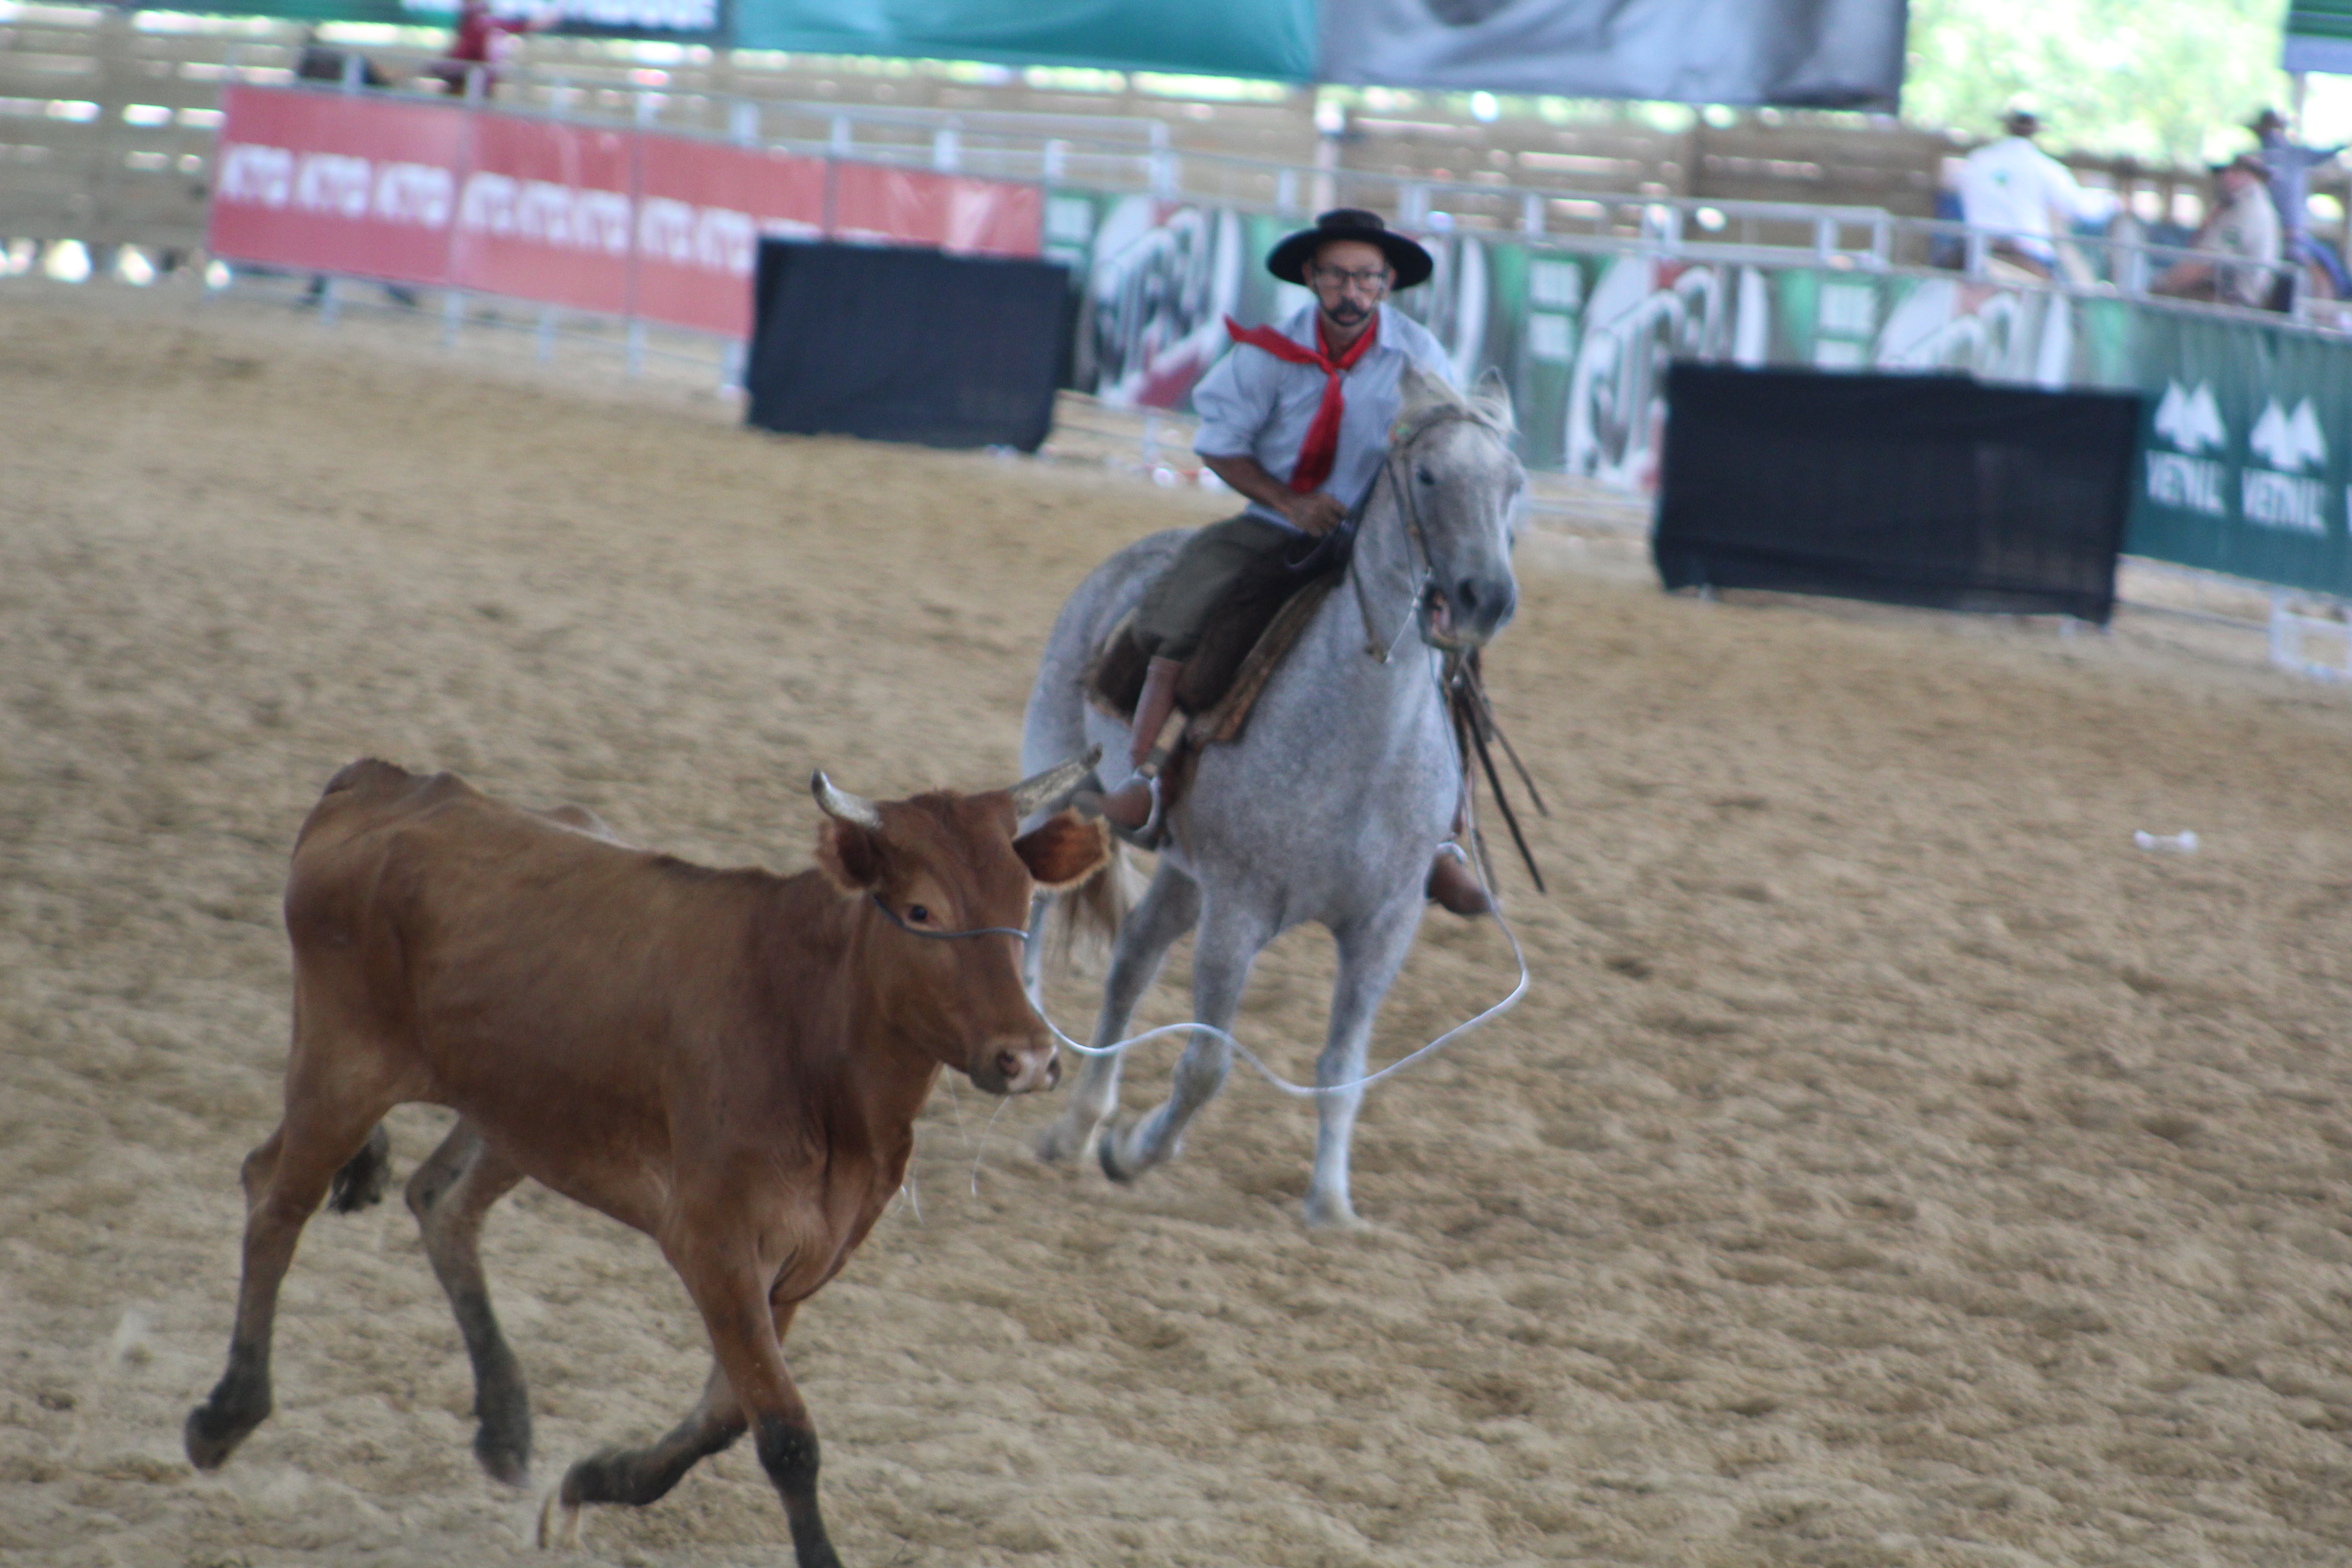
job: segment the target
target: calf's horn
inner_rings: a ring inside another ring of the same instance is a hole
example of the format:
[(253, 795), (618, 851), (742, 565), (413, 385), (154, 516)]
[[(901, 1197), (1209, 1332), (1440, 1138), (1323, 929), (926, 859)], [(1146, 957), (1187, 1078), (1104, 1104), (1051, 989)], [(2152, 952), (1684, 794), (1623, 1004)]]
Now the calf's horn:
[(877, 832), (883, 826), (877, 807), (871, 802), (862, 797), (838, 789), (833, 785), (823, 770), (818, 770), (812, 775), (811, 789), (817, 803), (827, 815)]
[(1102, 756), (1102, 747), (1097, 743), (1081, 755), (1016, 784), (1009, 790), (1017, 816), (1024, 818), (1059, 802), (1076, 787)]

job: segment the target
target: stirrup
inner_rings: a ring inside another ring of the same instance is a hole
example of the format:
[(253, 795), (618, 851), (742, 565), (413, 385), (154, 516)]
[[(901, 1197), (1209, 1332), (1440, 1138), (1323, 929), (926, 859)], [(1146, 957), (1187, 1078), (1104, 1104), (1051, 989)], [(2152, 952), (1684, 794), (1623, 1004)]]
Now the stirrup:
[[(1165, 840), (1165, 803), (1159, 773), (1135, 774), (1113, 790), (1102, 792), (1083, 792), (1073, 797), (1073, 804), (1098, 817), (1122, 841), (1144, 850), (1157, 850)], [(1139, 781), (1146, 786), (1150, 805), (1143, 823), (1129, 827), (1108, 815), (1104, 806), (1109, 795), (1122, 793), (1133, 784)]]
[[(1495, 914), (1496, 901), (1477, 878), (1475, 863), (1459, 844), (1449, 841), (1440, 845), (1424, 884), (1424, 898), (1453, 914), (1473, 919)], [(1442, 886), (1442, 880), (1452, 880), (1452, 887)]]

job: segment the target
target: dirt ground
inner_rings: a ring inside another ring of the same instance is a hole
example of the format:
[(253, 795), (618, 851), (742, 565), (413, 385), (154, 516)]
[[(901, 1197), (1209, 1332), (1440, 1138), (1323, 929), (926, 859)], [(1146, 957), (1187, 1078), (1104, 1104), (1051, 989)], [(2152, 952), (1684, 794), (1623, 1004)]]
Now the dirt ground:
[[(1536, 984), (1517, 1013), (1371, 1097), (1357, 1144), (1360, 1236), (1301, 1229), (1311, 1114), (1237, 1076), (1174, 1165), (1127, 1191), (1028, 1156), (1054, 1100), (996, 1104), (945, 1084), (921, 1126), (915, 1192), (801, 1319), (789, 1349), (826, 1444), (822, 1496), (852, 1565), (2286, 1564), (2352, 1563), (2352, 708), (2345, 696), (2133, 630), (2062, 639), (2049, 625), (1659, 595), (1618, 552), (1540, 532), (1521, 549), (1525, 609), (1492, 655), (1493, 686), (1556, 814), (1537, 830), (1551, 897), (1505, 868)], [(217, 1477), (191, 1474), (178, 1430), (221, 1366), (235, 1283), (238, 1159), (271, 1128), (289, 1012), (278, 890), (292, 832), (328, 774), (359, 753), (454, 769), (524, 803), (586, 802), (630, 838), (720, 864), (804, 865), (813, 765), (870, 795), (1009, 781), (1031, 661), (1062, 595), (1118, 542), (1219, 506), (1096, 467), (747, 435), (718, 397), (436, 350), (427, 331), (307, 325), (272, 308), (11, 281), (0, 304), (0, 1558), (131, 1568), (524, 1563), (539, 1491), (593, 1447), (667, 1426), (704, 1372), (698, 1324), (648, 1242), (530, 1186), (491, 1221), (488, 1265), (539, 1409), (535, 1489), (502, 1489), (471, 1461), (465, 1359), (401, 1205), (314, 1223), (285, 1293), (274, 1416)], [(586, 1556), (632, 1565), (785, 1562), (782, 1515), (746, 1445), (707, 1463), (659, 1505), (591, 1515)], [(1511, 980), (1496, 931), (1433, 921), (1381, 1021), (1383, 1059), (1486, 1005)], [(1328, 944), (1294, 932), (1264, 962), (1239, 1029), (1297, 1074), (1320, 1039)], [(431, 1147), (444, 1114), (417, 1107), (393, 1121), (399, 1175)], [(1128, 1106), (1157, 1103), (1172, 1046), (1139, 1062)], [(2132, 833), (2187, 829), (2198, 854), (2143, 851)], [(1091, 1017), (1078, 981), (1055, 994), (1066, 1026)], [(1149, 1016), (1181, 1017), (1181, 962)]]

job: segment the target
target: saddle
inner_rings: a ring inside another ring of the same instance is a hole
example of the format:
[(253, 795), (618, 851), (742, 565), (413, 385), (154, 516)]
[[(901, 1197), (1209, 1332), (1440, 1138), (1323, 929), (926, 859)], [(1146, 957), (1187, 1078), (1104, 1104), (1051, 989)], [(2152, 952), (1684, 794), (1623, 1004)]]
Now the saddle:
[[(1239, 740), (1260, 694), (1347, 568), (1352, 539), (1328, 539), (1298, 564), (1288, 563), (1281, 550), (1270, 551), (1236, 576), (1207, 619), (1202, 637), (1178, 679), (1175, 707), (1188, 720), (1159, 774), (1165, 822), (1189, 784), (1194, 761), (1202, 747)], [(1089, 701), (1106, 714), (1131, 723), (1150, 658), (1133, 637), (1131, 615), (1118, 622), (1083, 673)]]

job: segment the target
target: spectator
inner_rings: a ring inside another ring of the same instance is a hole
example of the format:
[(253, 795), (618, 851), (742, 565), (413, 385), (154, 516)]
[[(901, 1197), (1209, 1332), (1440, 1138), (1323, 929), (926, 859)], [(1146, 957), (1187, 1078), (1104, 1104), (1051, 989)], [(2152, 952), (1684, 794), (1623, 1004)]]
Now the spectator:
[(1998, 268), (2038, 279), (2051, 279), (2057, 264), (2053, 235), (2079, 221), (2102, 222), (2113, 215), (2113, 201), (2104, 193), (2085, 191), (2064, 165), (2036, 147), (2032, 140), (2041, 128), (2040, 117), (2031, 108), (2014, 102), (2003, 118), (2004, 137), (1970, 152), (1963, 163), (1958, 184), (1962, 214), (1970, 227), (1992, 232), (1989, 250)]
[(2269, 169), (2259, 156), (2249, 153), (2215, 168), (2217, 205), (2199, 233), (2193, 248), (2198, 254), (2178, 263), (2152, 286), (2151, 292), (2174, 298), (2234, 304), (2253, 309), (2284, 308), (2274, 297), (2281, 279), (2277, 268), (2282, 258), (2282, 228), (2268, 193)]
[(482, 96), (489, 97), (498, 79), (498, 68), (511, 50), (513, 37), (551, 26), (559, 17), (552, 7), (531, 16), (501, 16), (493, 12), (491, 0), (461, 0), (456, 32), (448, 50), (422, 74), (441, 80), (452, 94), (465, 93), (470, 75), (479, 70)]
[(352, 58), (359, 59), (358, 84), (373, 88), (391, 87), (391, 79), (364, 56), (355, 57), (342, 49), (323, 45), (320, 27), (314, 25), (304, 28), (302, 46), (294, 72), (299, 79), (334, 83), (344, 83)]
[(2269, 195), (2280, 220), (2284, 255), (2292, 263), (2315, 265), (2327, 276), (2336, 299), (2352, 298), (2352, 281), (2335, 250), (2308, 233), (2308, 183), (2311, 170), (2333, 163), (2346, 151), (2343, 145), (2325, 150), (2297, 143), (2289, 137), (2287, 119), (2274, 109), (2265, 109), (2250, 126), (2261, 144), (2258, 155), (2267, 169)]

